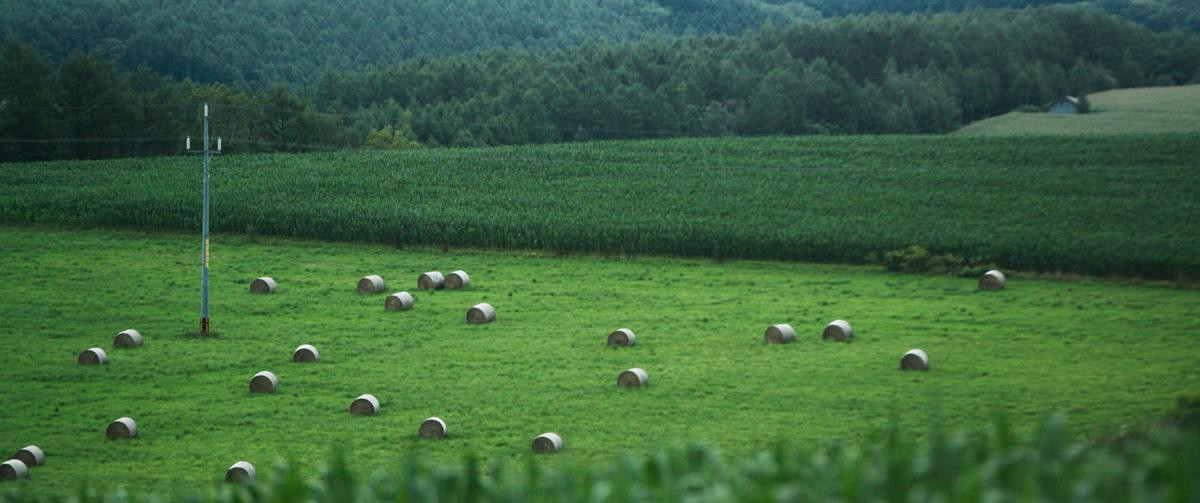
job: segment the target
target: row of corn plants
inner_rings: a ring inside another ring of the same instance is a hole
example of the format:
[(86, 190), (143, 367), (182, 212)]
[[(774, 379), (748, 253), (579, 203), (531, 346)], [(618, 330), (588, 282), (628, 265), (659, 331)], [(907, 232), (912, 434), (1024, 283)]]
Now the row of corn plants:
[[(470, 455), (458, 464), (438, 464), (408, 456), (394, 470), (367, 478), (356, 472), (346, 453), (335, 453), (320, 474), (303, 473), (282, 462), (246, 486), (215, 482), (208, 489), (174, 494), (143, 494), (133, 487), (107, 492), (84, 487), (65, 501), (92, 502), (157, 501), (171, 500), (229, 502), (513, 501), (967, 501), (1101, 501), (1188, 502), (1200, 500), (1200, 429), (1195, 425), (1171, 425), (1097, 440), (1072, 438), (1066, 431), (1061, 415), (1049, 418), (1031, 440), (1018, 440), (1001, 420), (988, 432), (943, 433), (937, 428), (916, 437), (891, 428), (865, 444), (832, 443), (817, 449), (782, 445), (731, 461), (702, 446), (675, 447), (641, 455), (628, 455), (601, 463), (529, 458), (526, 464), (485, 463)], [(36, 480), (21, 481), (1, 494), (6, 502), (36, 500), (23, 491), (22, 484), (36, 484)]]
[[(959, 255), (965, 263), (994, 264), (1011, 269), (1194, 279), (1200, 272), (1200, 237), (1192, 228), (1200, 216), (1200, 134), (1099, 137), (1013, 137), (1009, 138), (907, 137), (713, 138), (398, 152), (339, 151), (311, 154), (225, 156), (213, 160), (213, 227), (215, 234), (246, 233), (406, 245), (438, 245), (605, 253), (862, 263), (870, 256), (919, 244), (933, 253)], [(200, 169), (196, 158), (175, 157), (81, 162), (0, 164), (0, 223), (195, 231), (199, 227)]]

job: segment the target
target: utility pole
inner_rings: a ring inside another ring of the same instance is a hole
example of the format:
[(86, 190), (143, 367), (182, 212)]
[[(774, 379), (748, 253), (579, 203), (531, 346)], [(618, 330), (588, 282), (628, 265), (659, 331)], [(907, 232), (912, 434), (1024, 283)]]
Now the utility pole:
[(201, 254), (201, 283), (200, 336), (207, 336), (210, 328), (209, 309), (209, 168), (211, 155), (221, 153), (221, 138), (218, 137), (216, 151), (210, 149), (209, 124), (209, 106), (205, 102), (203, 118), (203, 149), (199, 151), (192, 150), (190, 135), (186, 140), (186, 150), (190, 153), (201, 154), (203, 161), (203, 204)]

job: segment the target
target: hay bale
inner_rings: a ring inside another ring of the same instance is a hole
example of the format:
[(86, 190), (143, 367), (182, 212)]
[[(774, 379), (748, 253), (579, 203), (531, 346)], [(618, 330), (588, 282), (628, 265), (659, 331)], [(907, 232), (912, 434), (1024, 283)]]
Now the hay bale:
[(445, 284), (445, 279), (441, 273), (437, 271), (429, 271), (419, 276), (417, 285), (420, 290), (437, 290), (443, 288)]
[(445, 279), (444, 284), (444, 288), (451, 290), (459, 290), (468, 287), (470, 279), (466, 272), (462, 270), (457, 270), (450, 273)]
[(496, 313), (494, 307), (487, 303), (480, 303), (472, 307), (467, 314), (467, 321), (473, 324), (482, 324), (494, 321), (496, 317)]
[(391, 311), (408, 310), (412, 308), (415, 300), (413, 296), (407, 292), (401, 291), (388, 296), (385, 302), (385, 309)]
[(351, 404), (349, 408), (350, 413), (354, 415), (377, 415), (380, 409), (380, 404), (378, 399), (374, 396), (370, 394), (363, 394), (355, 399)]
[(618, 377), (617, 383), (619, 387), (640, 387), (648, 385), (648, 375), (642, 368), (632, 368), (621, 372)]
[(141, 346), (143, 342), (143, 337), (136, 329), (129, 329), (118, 333), (115, 337), (113, 343), (114, 347), (128, 348), (132, 348)]
[(768, 327), (764, 333), (764, 339), (766, 344), (784, 344), (793, 342), (795, 339), (795, 330), (790, 324), (776, 324)]
[(106, 431), (106, 435), (109, 439), (130, 438), (136, 437), (138, 433), (136, 422), (132, 419), (128, 417), (122, 417), (111, 422), (108, 426)]
[(28, 467), (33, 467), (43, 465), (45, 457), (44, 453), (37, 445), (29, 445), (16, 452), (11, 458), (19, 460), (22, 462)]
[(997, 270), (989, 270), (980, 277), (979, 282), (979, 289), (986, 291), (996, 291), (1001, 290), (1005, 287), (1006, 278), (1004, 274)]
[(608, 334), (607, 342), (608, 346), (619, 347), (627, 347), (635, 345), (636, 339), (634, 332), (627, 328), (621, 328)]
[(261, 277), (252, 281), (250, 288), (250, 293), (255, 294), (272, 294), (276, 292), (277, 288), (277, 283), (272, 277)]
[(832, 340), (840, 342), (845, 342), (850, 341), (853, 337), (853, 330), (850, 324), (844, 320), (838, 320), (831, 321), (824, 329), (822, 335), (823, 340)]
[(433, 438), (440, 439), (445, 437), (447, 433), (447, 428), (444, 421), (437, 417), (430, 417), (423, 422), (419, 428), (419, 436), (422, 438)]
[(108, 362), (107, 354), (100, 348), (89, 348), (79, 354), (77, 361), (79, 365), (97, 365), (104, 364)]
[(562, 438), (556, 433), (548, 432), (540, 435), (535, 438), (532, 443), (532, 449), (534, 453), (542, 454), (545, 453), (553, 453), (562, 450), (564, 444)]
[(15, 459), (11, 459), (0, 464), (0, 480), (13, 480), (24, 479), (28, 477), (28, 468), (26, 464), (19, 460)]
[(912, 349), (904, 354), (900, 362), (900, 366), (901, 370), (920, 370), (924, 371), (929, 369), (929, 357), (922, 349)]
[(296, 348), (293, 354), (293, 362), (309, 363), (318, 361), (320, 357), (317, 349), (313, 346), (309, 344), (303, 344)]
[(250, 393), (272, 393), (276, 390), (278, 383), (278, 379), (275, 374), (269, 371), (261, 371), (254, 375), (249, 384)]
[(369, 275), (360, 279), (357, 285), (357, 290), (359, 294), (365, 295), (382, 293), (386, 289), (386, 284), (383, 278), (378, 275)]
[(253, 482), (256, 478), (256, 471), (253, 465), (246, 461), (238, 461), (231, 466), (227, 471), (225, 475), (225, 482), (230, 483), (242, 483)]

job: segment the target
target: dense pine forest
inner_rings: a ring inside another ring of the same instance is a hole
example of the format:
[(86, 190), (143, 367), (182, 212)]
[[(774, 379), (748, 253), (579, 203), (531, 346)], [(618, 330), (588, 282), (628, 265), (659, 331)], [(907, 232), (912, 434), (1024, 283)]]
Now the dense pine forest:
[(158, 74), (201, 82), (221, 82), (263, 90), (275, 83), (305, 84), (315, 82), (324, 72), (352, 70), (368, 65), (390, 66), (415, 57), (438, 57), (497, 48), (547, 49), (573, 47), (600, 39), (615, 43), (690, 35), (725, 34), (735, 35), (760, 28), (768, 21), (780, 27), (827, 17), (876, 13), (930, 13), (979, 9), (1036, 7), (1053, 4), (1087, 4), (1159, 31), (1180, 27), (1200, 31), (1200, 12), (1194, 0), (609, 0), (595, 1), (549, 0), (509, 0), (494, 2), (455, 0), (362, 0), (350, 4), (309, 0), (234, 2), (219, 0), (124, 0), (119, 2), (84, 0), (0, 0), (0, 34), (12, 33), (33, 44), (53, 62), (62, 61), (74, 51), (100, 50), (126, 71), (145, 65)]
[[(678, 136), (890, 133), (938, 133), (1025, 105), (1039, 107), (1060, 94), (1081, 95), (1110, 88), (1190, 83), (1200, 79), (1200, 36), (1189, 30), (1155, 31), (1088, 5), (838, 17), (816, 22), (775, 23), (767, 13), (783, 15), (790, 3), (776, 5), (754, 2), (762, 16), (741, 15), (738, 21), (699, 9), (664, 26), (662, 34), (689, 30), (708, 34), (655, 37), (633, 42), (591, 42), (565, 48), (498, 48), (433, 58), (422, 56), (349, 70), (324, 69), (310, 83), (282, 80), (261, 88), (214, 66), (203, 77), (232, 78), (227, 83), (180, 77), (174, 66), (164, 76), (150, 57), (99, 49), (84, 53), (65, 38), (62, 47), (46, 50), (37, 33), (31, 40), (10, 31), (0, 48), (0, 157), (6, 160), (119, 157), (179, 153), (182, 134), (198, 134), (199, 103), (214, 104), (214, 131), (224, 137), (229, 151), (305, 150), (357, 146), (388, 148), (492, 145)], [(168, 50), (170, 46), (147, 41), (128, 45), (139, 50)], [(740, 34), (719, 33), (759, 23), (763, 26)], [(610, 9), (644, 3), (599, 3)], [(56, 23), (25, 24), (46, 31)], [(382, 43), (354, 54), (375, 54)], [(438, 51), (452, 53), (463, 48), (446, 45)], [(191, 60), (170, 56), (173, 66)]]

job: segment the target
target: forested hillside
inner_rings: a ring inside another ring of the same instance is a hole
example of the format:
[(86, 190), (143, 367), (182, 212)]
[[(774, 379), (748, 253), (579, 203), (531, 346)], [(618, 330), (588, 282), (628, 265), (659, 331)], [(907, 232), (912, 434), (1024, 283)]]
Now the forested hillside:
[(413, 132), (421, 144), (462, 146), (691, 135), (934, 133), (952, 131), (964, 123), (1009, 111), (1023, 104), (1041, 106), (1061, 94), (1081, 95), (1110, 88), (1181, 84), (1195, 80), (1200, 62), (1200, 37), (1182, 32), (1157, 33), (1092, 9), (1062, 5), (1036, 9), (836, 18), (818, 23), (766, 28), (738, 37), (716, 36), (614, 46), (602, 44), (551, 52), (497, 52), (436, 60), (415, 60), (393, 67), (323, 77), (314, 96), (321, 109), (345, 114), (349, 126), (359, 129), (383, 121)]
[(617, 45), (600, 43), (564, 50), (497, 50), (438, 59), (417, 58), (398, 65), (351, 72), (327, 72), (309, 91), (293, 92), (281, 84), (259, 93), (224, 84), (179, 83), (144, 68), (124, 73), (99, 53), (69, 55), (57, 68), (30, 45), (11, 38), (0, 49), (0, 157), (7, 160), (107, 157), (178, 153), (182, 134), (198, 134), (199, 103), (214, 104), (214, 133), (223, 136), (230, 151), (292, 150), (363, 145), (382, 148), (491, 145), (657, 137), (837, 133), (936, 133), (954, 130), (965, 122), (1006, 112), (1020, 105), (1042, 105), (1061, 93), (1082, 94), (1118, 87), (1182, 84), (1198, 80), (1200, 36), (1177, 31), (1158, 33), (1091, 9), (1056, 6), (1028, 10), (851, 17), (779, 28), (770, 26), (739, 36), (711, 35)]
[(265, 84), (277, 82), (300, 83), (312, 81), (324, 70), (347, 70), (369, 65), (391, 65), (418, 56), (441, 56), (494, 48), (561, 48), (603, 39), (618, 42), (656, 36), (720, 33), (734, 34), (761, 27), (766, 20), (785, 25), (800, 17), (816, 18), (816, 12), (790, 1), (728, 0), (605, 0), (601, 1), (541, 0), (470, 1), (466, 0), (367, 0), (348, 2), (305, 0), (269, 0), (245, 2), (218, 0), (133, 0), (119, 1), (71, 0), (0, 0), (0, 34), (13, 31), (58, 62), (74, 51), (98, 48), (126, 70), (144, 64), (160, 74), (206, 82)]
[[(887, 12), (904, 13), (1081, 3), (1077, 0), (511, 0), (496, 2), (457, 0), (363, 0), (350, 3), (309, 0), (234, 2), (219, 0), (135, 0), (113, 1), (77, 0), (0, 0), (0, 34), (11, 33), (27, 40), (57, 63), (74, 51), (98, 49), (129, 71), (143, 65), (162, 75), (204, 82), (241, 83), (260, 90), (280, 81), (297, 86), (314, 82), (324, 72), (358, 69), (367, 65), (390, 66), (420, 56), (437, 57), (496, 48), (564, 48), (601, 40), (613, 43), (688, 35), (739, 34), (762, 27), (768, 21), (783, 28), (798, 20), (814, 21), (820, 17)], [(1093, 0), (1089, 3), (1157, 30), (1178, 27), (1200, 29), (1200, 10), (1194, 0)]]
[(805, 4), (828, 16), (836, 16), (885, 12), (899, 13), (957, 11), (985, 8), (1013, 8), (1074, 3), (1089, 4), (1100, 8), (1110, 13), (1145, 25), (1156, 30), (1165, 30), (1173, 28), (1200, 30), (1200, 5), (1194, 0), (808, 0)]

